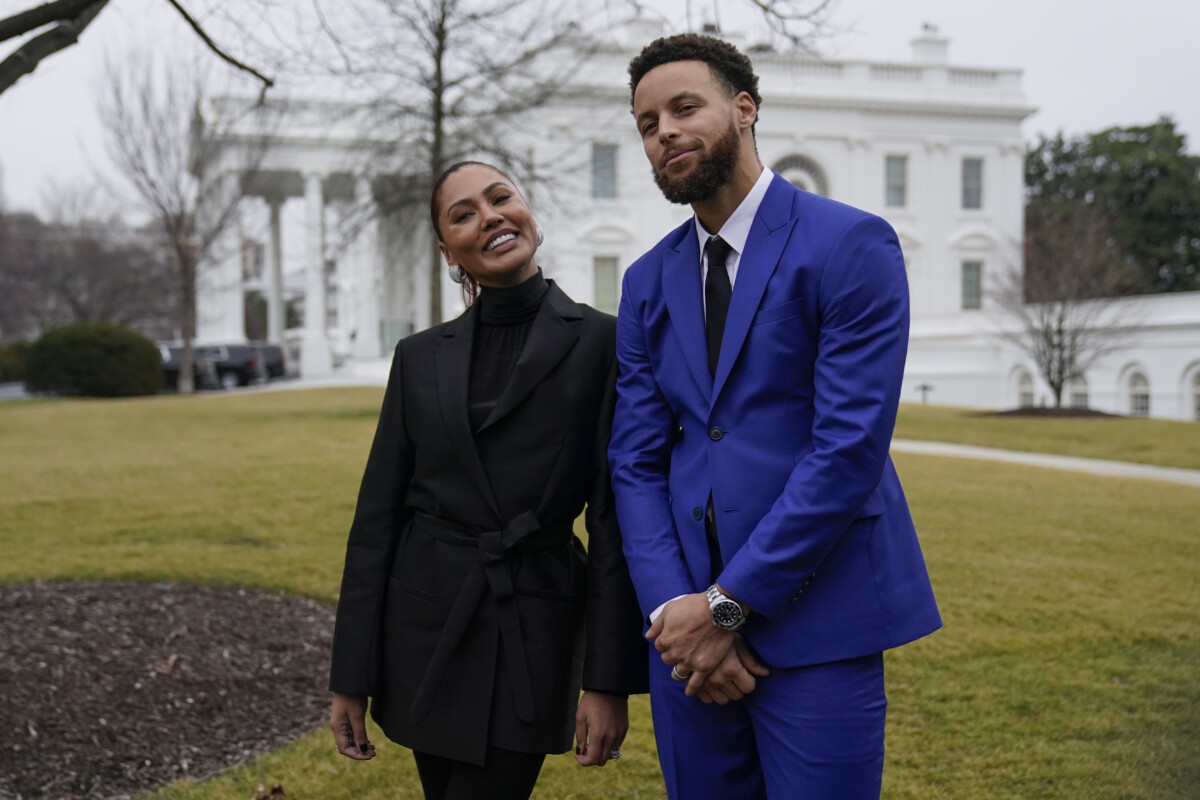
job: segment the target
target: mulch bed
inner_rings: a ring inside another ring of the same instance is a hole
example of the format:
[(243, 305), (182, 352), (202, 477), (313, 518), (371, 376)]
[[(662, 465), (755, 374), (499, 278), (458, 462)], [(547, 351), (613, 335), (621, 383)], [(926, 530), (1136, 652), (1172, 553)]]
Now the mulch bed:
[(977, 412), (977, 416), (1060, 418), (1064, 417), (1121, 419), (1125, 417), (1091, 409), (1084, 409), (1065, 407), (1060, 408), (1050, 407), (1024, 407), (1002, 411)]
[(326, 689), (334, 610), (311, 600), (258, 590), (187, 585), (89, 582), (39, 583), (0, 587), (0, 800), (116, 800), (185, 777), (205, 777), (327, 724), (329, 695)]

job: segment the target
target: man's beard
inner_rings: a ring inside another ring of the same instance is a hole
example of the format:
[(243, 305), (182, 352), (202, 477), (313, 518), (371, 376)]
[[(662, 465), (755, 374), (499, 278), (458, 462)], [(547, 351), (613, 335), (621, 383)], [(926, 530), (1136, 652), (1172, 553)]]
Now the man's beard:
[(740, 142), (736, 126), (731, 122), (726, 131), (713, 144), (709, 152), (697, 151), (698, 162), (691, 172), (677, 179), (668, 178), (665, 168), (651, 167), (654, 179), (667, 201), (679, 204), (689, 204), (709, 199), (724, 185), (728, 182), (736, 167)]

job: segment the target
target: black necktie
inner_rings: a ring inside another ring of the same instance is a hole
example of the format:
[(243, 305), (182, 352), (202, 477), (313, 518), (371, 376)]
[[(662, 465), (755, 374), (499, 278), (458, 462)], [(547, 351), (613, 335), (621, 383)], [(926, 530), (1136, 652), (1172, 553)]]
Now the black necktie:
[(732, 249), (730, 245), (718, 236), (711, 236), (705, 246), (708, 268), (705, 286), (707, 354), (710, 373), (715, 374), (732, 291), (731, 284), (726, 267), (726, 260)]

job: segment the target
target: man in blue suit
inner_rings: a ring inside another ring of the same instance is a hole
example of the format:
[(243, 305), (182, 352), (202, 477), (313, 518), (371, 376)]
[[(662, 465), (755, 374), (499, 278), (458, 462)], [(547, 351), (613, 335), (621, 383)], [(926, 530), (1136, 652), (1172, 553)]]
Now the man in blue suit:
[(668, 794), (674, 800), (699, 798), (853, 800), (880, 796), (885, 710), (882, 651), (928, 634), (941, 624), (907, 504), (888, 452), (898, 404), (908, 337), (908, 298), (903, 256), (892, 228), (877, 216), (798, 190), (760, 164), (753, 134), (761, 100), (748, 58), (723, 40), (686, 33), (650, 43), (630, 65), (633, 112), (656, 182), (669, 201), (691, 205), (695, 215), (627, 269), (618, 317), (619, 396), (609, 454), (627, 560), (653, 642), (651, 697), (658, 747)]

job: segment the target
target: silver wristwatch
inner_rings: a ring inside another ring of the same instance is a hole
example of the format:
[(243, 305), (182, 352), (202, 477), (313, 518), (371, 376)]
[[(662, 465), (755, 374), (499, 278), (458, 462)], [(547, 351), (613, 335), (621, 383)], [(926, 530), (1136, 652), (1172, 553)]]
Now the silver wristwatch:
[(731, 631), (737, 631), (747, 620), (740, 604), (726, 595), (714, 584), (708, 588), (706, 593), (714, 626)]

